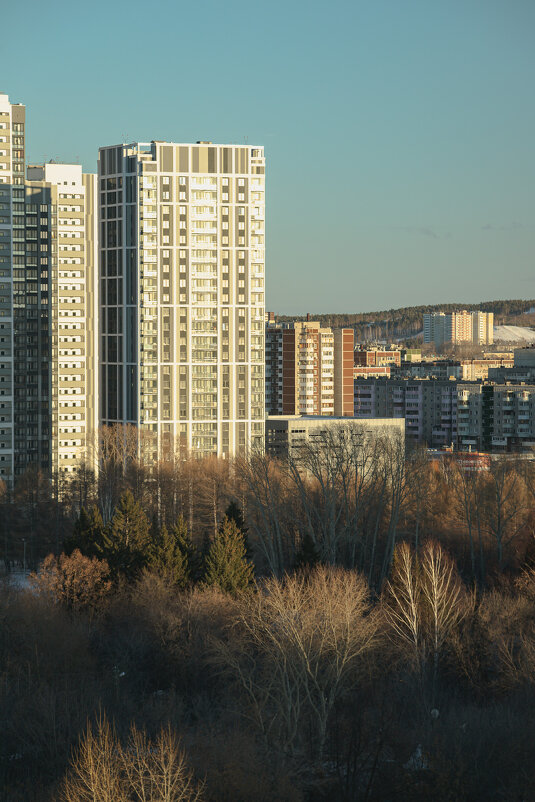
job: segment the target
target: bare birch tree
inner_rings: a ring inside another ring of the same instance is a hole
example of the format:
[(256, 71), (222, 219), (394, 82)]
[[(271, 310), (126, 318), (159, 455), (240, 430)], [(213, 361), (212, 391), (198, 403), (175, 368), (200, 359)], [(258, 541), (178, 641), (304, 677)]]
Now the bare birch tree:
[(326, 741), (328, 720), (335, 704), (351, 686), (358, 674), (359, 659), (374, 643), (376, 635), (375, 615), (370, 614), (367, 584), (359, 574), (339, 568), (319, 567), (305, 577), (300, 575), (268, 580), (255, 596), (242, 604), (235, 630), (226, 644), (220, 641), (216, 648), (216, 658), (219, 663), (232, 669), (249, 698), (249, 714), (256, 721), (267, 740), (276, 744), (285, 753), (294, 754), (304, 748), (305, 730), (312, 732), (312, 752), (320, 758)]

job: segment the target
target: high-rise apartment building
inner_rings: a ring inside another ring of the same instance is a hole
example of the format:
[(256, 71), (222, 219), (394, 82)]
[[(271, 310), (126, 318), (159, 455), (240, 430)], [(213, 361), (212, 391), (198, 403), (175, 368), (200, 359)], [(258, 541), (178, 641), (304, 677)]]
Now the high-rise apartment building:
[(477, 311), (471, 313), (472, 323), (472, 342), (476, 344), (493, 344), (494, 312), (486, 313)]
[(98, 324), (97, 233), (96, 174), (83, 174), (81, 165), (48, 163), (28, 167), (25, 185), (26, 239), (25, 301), (19, 305), (20, 324), (15, 321), (15, 475), (22, 473), (29, 463), (37, 463), (44, 471), (64, 473), (72, 472), (82, 457), (95, 458), (93, 443), (98, 426), (97, 392)]
[(27, 181), (24, 174), (25, 106), (10, 104), (7, 96), (0, 93), (0, 479), (13, 480), (31, 465), (48, 473), (72, 470), (86, 451), (88, 435), (97, 426), (95, 370), (97, 335), (95, 324), (98, 308), (96, 276), (96, 176), (82, 176), (81, 166), (52, 164), (28, 168)]
[(14, 344), (14, 288), (17, 292), (16, 305), (20, 305), (24, 296), (24, 286), (20, 282), (14, 283), (14, 269), (25, 270), (25, 205), (24, 201), (25, 137), (25, 109), (23, 105), (10, 103), (8, 95), (0, 93), (0, 479), (6, 480), (13, 476), (14, 464), (14, 363), (13, 358)]
[(284, 326), (268, 325), (266, 329), (266, 407), (269, 415), (294, 415), (353, 416), (353, 363), (354, 333), (352, 329), (333, 330), (327, 327), (322, 327), (318, 321), (303, 321)]
[(424, 332), (424, 343), (434, 343), (438, 346), (447, 343), (458, 343), (493, 344), (493, 313), (463, 311), (448, 313), (441, 312), (437, 313), (424, 314), (423, 328)]
[(99, 157), (101, 316), (101, 419), (104, 424), (129, 423), (139, 426), (144, 457), (150, 460), (180, 449), (202, 455), (230, 456), (251, 448), (264, 448), (264, 269), (265, 165), (263, 148), (209, 143), (181, 144), (155, 142), (101, 148)]

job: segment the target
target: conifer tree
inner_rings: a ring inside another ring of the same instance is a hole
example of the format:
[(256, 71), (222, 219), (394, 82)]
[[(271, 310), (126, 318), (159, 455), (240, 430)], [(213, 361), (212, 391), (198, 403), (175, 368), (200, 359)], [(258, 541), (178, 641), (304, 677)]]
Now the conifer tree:
[(107, 559), (111, 569), (115, 572), (123, 573), (128, 577), (132, 577), (148, 563), (151, 555), (150, 524), (140, 504), (135, 501), (131, 491), (127, 490), (121, 497), (109, 527), (105, 528), (103, 535), (101, 556)]
[(192, 576), (192, 565), (194, 561), (194, 550), (188, 532), (187, 524), (181, 515), (176, 523), (169, 531), (164, 523), (161, 529), (155, 545), (151, 562), (151, 567), (158, 571), (172, 582), (179, 587), (184, 588), (190, 583)]
[(246, 550), (243, 535), (238, 528), (234, 520), (229, 520), (225, 515), (218, 533), (212, 542), (205, 561), (205, 575), (204, 580), (207, 585), (216, 586), (225, 592), (236, 594), (247, 589), (253, 578), (253, 567), (246, 557)]
[(296, 554), (294, 565), (295, 570), (309, 571), (309, 570), (317, 565), (320, 561), (319, 553), (309, 532), (306, 532), (302, 538), (300, 543), (300, 547)]
[(230, 520), (235, 522), (238, 529), (242, 533), (245, 545), (247, 559), (251, 559), (250, 549), (248, 539), (248, 529), (245, 524), (243, 513), (241, 508), (236, 501), (232, 500), (229, 504), (225, 513), (226, 517)]
[(82, 554), (89, 557), (97, 556), (100, 552), (102, 536), (103, 536), (104, 524), (100, 511), (96, 505), (91, 505), (87, 511), (85, 507), (81, 508), (79, 517), (75, 523), (72, 534), (64, 540), (64, 551), (67, 555), (71, 555), (75, 549), (79, 549)]

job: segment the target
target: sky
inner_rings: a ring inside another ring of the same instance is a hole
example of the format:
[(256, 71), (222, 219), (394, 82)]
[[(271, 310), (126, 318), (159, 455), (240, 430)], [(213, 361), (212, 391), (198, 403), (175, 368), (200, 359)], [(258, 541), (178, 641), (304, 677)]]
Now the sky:
[(2, 24), (18, 34), (4, 38), (0, 52), (0, 90), (27, 107), (27, 161), (82, 161), (85, 171), (95, 171), (98, 146), (155, 139), (181, 142), (205, 140), (265, 146), (266, 159), (266, 308), (277, 313), (366, 312), (410, 305), (482, 301), (505, 298), (535, 298), (535, 102), (535, 3), (531, 0), (339, 0), (202, 1), (164, 0), (94, 0), (84, 3), (61, 0), (21, 0), (2, 8)]

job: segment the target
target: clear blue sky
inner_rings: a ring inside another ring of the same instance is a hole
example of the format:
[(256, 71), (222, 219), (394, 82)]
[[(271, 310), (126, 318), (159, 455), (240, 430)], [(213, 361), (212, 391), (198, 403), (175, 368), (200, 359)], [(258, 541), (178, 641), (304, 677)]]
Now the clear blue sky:
[(7, 32), (0, 53), (0, 89), (27, 106), (28, 160), (81, 160), (86, 170), (95, 170), (97, 146), (128, 140), (211, 141), (265, 144), (268, 167), (266, 307), (277, 312), (368, 311), (413, 304), (535, 297), (535, 68), (535, 2), (529, 0), (356, 0), (352, 2), (207, 0), (203, 2), (96, 0), (89, 2), (25, 0), (4, 4), (1, 18)]

